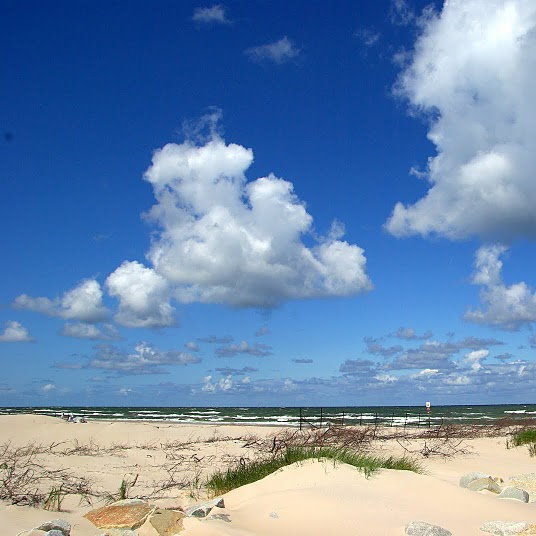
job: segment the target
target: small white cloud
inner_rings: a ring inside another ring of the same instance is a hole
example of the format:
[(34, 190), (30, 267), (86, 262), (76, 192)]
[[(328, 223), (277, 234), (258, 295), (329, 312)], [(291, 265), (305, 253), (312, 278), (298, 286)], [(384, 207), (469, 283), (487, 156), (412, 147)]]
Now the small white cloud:
[(455, 386), (461, 386), (468, 385), (471, 383), (471, 379), (467, 376), (463, 375), (452, 375), (448, 376), (443, 379), (443, 383), (446, 385)]
[(499, 244), (490, 246), (483, 246), (476, 252), (475, 272), (473, 276), (473, 283), (481, 285), (480, 298), (486, 309), (467, 309), (464, 318), (472, 322), (494, 326), (508, 330), (517, 330), (524, 325), (536, 322), (536, 295), (524, 281), (507, 286), (503, 283), (501, 274), (502, 266), (501, 256), (507, 249)]
[(118, 394), (120, 394), (122, 396), (127, 396), (134, 391), (130, 388), (128, 388), (124, 387), (119, 389)]
[(395, 383), (397, 382), (399, 378), (393, 375), (385, 374), (378, 374), (373, 377), (379, 382), (382, 383)]
[(398, 25), (405, 26), (411, 24), (415, 19), (415, 13), (407, 1), (408, 0), (391, 0), (390, 12), (389, 13), (391, 23)]
[(109, 324), (105, 324), (100, 327), (93, 324), (89, 324), (81, 322), (76, 323), (66, 323), (60, 333), (62, 336), (76, 338), (94, 340), (115, 340), (119, 338), (119, 334), (115, 326)]
[(33, 297), (23, 294), (17, 297), (14, 302), (14, 307), (41, 313), (51, 316), (57, 316), (66, 319), (71, 319), (89, 323), (98, 322), (104, 320), (108, 313), (102, 302), (103, 293), (99, 283), (93, 279), (86, 279), (74, 288), (64, 293), (61, 298), (50, 299), (45, 297)]
[(199, 345), (194, 341), (190, 341), (185, 344), (185, 347), (189, 350), (193, 352), (198, 352), (199, 350)]
[(125, 261), (107, 278), (106, 283), (110, 295), (119, 298), (119, 310), (115, 317), (116, 322), (127, 327), (158, 327), (174, 325), (175, 321), (173, 316), (174, 310), (169, 301), (169, 286), (167, 280), (152, 269), (144, 266), (136, 261), (131, 262)]
[(0, 342), (29, 342), (33, 340), (28, 331), (22, 324), (16, 321), (9, 321), (4, 324), (4, 329), (2, 333), (0, 333)]
[(471, 369), (475, 372), (477, 372), (482, 369), (481, 361), (485, 359), (489, 356), (489, 350), (485, 349), (481, 349), (479, 350), (475, 350), (470, 352), (465, 355), (465, 359), (466, 363), (470, 365)]
[(227, 24), (230, 22), (226, 16), (226, 11), (224, 7), (220, 4), (216, 4), (210, 7), (199, 7), (195, 9), (192, 16), (192, 20), (198, 23), (209, 24)]
[(245, 51), (246, 55), (255, 61), (271, 61), (277, 64), (282, 64), (298, 56), (301, 52), (287, 36), (285, 36), (277, 41), (263, 45), (252, 47)]
[(41, 388), (44, 393), (50, 393), (50, 392), (55, 390), (56, 388), (56, 386), (52, 383), (48, 383), (44, 385)]
[(353, 35), (362, 42), (364, 46), (368, 48), (373, 46), (377, 44), (381, 36), (381, 34), (372, 30), (368, 28), (359, 28)]

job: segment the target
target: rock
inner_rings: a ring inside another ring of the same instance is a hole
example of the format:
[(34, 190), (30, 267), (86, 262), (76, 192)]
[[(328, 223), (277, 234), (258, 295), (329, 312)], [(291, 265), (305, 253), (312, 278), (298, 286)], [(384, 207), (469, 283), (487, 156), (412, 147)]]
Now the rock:
[(485, 478), (490, 477), (490, 475), (486, 473), (478, 472), (471, 472), (463, 475), (460, 479), (459, 485), (464, 488), (468, 487), (469, 483), (477, 479)]
[(509, 536), (523, 533), (525, 531), (530, 527), (528, 523), (524, 522), (498, 521), (491, 521), (483, 524), (480, 528), (481, 531), (489, 533), (498, 536)]
[(468, 484), (467, 488), (473, 491), (478, 491), (487, 490), (494, 493), (500, 493), (501, 489), (500, 485), (491, 477), (487, 477), (485, 478), (479, 478), (472, 481)]
[(185, 509), (186, 516), (197, 517), (206, 517), (214, 507), (225, 508), (224, 499), (220, 497), (221, 498), (216, 498), (198, 505), (195, 505)]
[(523, 489), (529, 493), (529, 502), (536, 502), (536, 473), (526, 473), (513, 476), (509, 477), (508, 485), (518, 487)]
[(94, 509), (83, 516), (98, 528), (136, 529), (142, 525), (154, 508), (147, 503), (142, 504), (126, 505), (112, 505)]
[(46, 531), (44, 532), (55, 530), (59, 531), (65, 536), (70, 536), (71, 528), (71, 524), (65, 520), (57, 518), (59, 519), (54, 519), (46, 522), (37, 527), (36, 526), (36, 530)]
[(47, 532), (46, 532), (44, 536), (64, 536), (64, 533), (60, 530), (59, 530), (54, 529)]
[(515, 499), (527, 503), (529, 502), (529, 493), (523, 489), (518, 487), (508, 486), (503, 489), (499, 494), (499, 498), (508, 499)]
[(186, 517), (184, 513), (170, 510), (156, 509), (150, 517), (149, 520), (150, 524), (154, 527), (159, 536), (173, 536), (183, 530), (183, 518)]
[(439, 526), (435, 525), (425, 522), (416, 521), (412, 521), (407, 525), (405, 530), (405, 534), (409, 536), (452, 536), (451, 532)]

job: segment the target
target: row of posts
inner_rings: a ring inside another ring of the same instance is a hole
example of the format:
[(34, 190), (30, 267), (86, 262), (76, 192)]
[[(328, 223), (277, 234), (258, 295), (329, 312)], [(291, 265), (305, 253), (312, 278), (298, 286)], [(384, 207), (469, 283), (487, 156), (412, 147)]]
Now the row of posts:
[[(345, 426), (345, 413), (343, 412), (340, 419), (325, 419), (323, 412), (323, 408), (320, 408), (320, 416), (315, 415), (311, 417), (303, 415), (303, 408), (300, 408), (299, 421), (299, 429), (302, 430), (303, 426), (306, 425), (322, 428), (324, 425), (329, 426), (334, 425), (341, 426)], [(431, 427), (431, 416), (429, 412), (425, 415), (406, 412), (404, 420), (404, 430), (408, 424), (408, 417), (412, 417), (417, 416), (418, 418), (416, 425), (418, 427), (424, 426)], [(394, 426), (395, 414), (394, 411), (390, 417), (379, 417), (377, 412), (375, 413), (372, 423), (376, 428), (379, 424), (381, 419), (385, 425), (392, 427)], [(363, 425), (363, 414), (361, 411), (359, 419), (359, 425)], [(365, 418), (365, 424), (370, 424), (370, 420)], [(443, 424), (443, 417), (441, 420), (441, 424)]]

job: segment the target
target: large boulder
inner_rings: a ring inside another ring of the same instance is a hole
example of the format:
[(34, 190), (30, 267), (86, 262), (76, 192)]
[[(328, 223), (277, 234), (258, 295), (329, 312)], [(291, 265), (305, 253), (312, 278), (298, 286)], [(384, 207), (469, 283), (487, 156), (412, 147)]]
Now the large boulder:
[(483, 524), (480, 528), (481, 531), (498, 536), (511, 536), (521, 534), (529, 529), (530, 527), (529, 523), (525, 522), (501, 521), (491, 521)]
[(452, 536), (451, 532), (439, 526), (431, 524), (426, 522), (416, 521), (412, 521), (407, 525), (405, 530), (405, 534), (409, 536)]
[(83, 516), (98, 528), (136, 529), (144, 524), (149, 515), (155, 508), (144, 501), (142, 504), (135, 504), (119, 505), (115, 504), (95, 509)]
[(63, 536), (70, 536), (71, 528), (71, 524), (67, 521), (63, 519), (57, 518), (59, 519), (54, 519), (41, 524), (35, 529), (42, 531), (49, 532), (53, 530), (56, 530), (61, 532)]
[(506, 499), (515, 499), (527, 503), (529, 502), (529, 493), (525, 490), (521, 488), (512, 486), (509, 486), (504, 488), (499, 494), (499, 498)]
[(494, 493), (501, 493), (501, 487), (494, 479), (490, 477), (484, 478), (479, 478), (472, 481), (468, 484), (467, 488), (473, 491), (478, 491), (487, 490)]

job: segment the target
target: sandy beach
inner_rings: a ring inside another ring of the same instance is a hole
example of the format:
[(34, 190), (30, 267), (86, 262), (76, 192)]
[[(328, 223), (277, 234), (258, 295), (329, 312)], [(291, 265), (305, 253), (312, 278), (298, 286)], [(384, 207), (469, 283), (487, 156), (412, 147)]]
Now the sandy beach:
[[(353, 467), (328, 461), (311, 460), (283, 468), (261, 480), (226, 493), (221, 519), (185, 518), (183, 535), (324, 535), (335, 528), (340, 535), (403, 535), (407, 524), (412, 521), (425, 521), (448, 529), (455, 535), (478, 535), (483, 523), (494, 520), (536, 522), (536, 495), (531, 495), (529, 503), (500, 498), (489, 491), (473, 491), (459, 486), (460, 476), (472, 471), (478, 471), (508, 480), (511, 476), (535, 472), (535, 464), (526, 447), (506, 448), (506, 436), (462, 439), (451, 442), (401, 438), (373, 440), (366, 444), (367, 451), (380, 455), (410, 455), (421, 463), (424, 473), (383, 469), (367, 477)], [(82, 495), (67, 495), (61, 505), (61, 512), (48, 511), (38, 507), (12, 505), (5, 501), (0, 504), (0, 524), (3, 534), (14, 536), (54, 517), (67, 519), (73, 525), (72, 536), (96, 536), (104, 533), (81, 516), (118, 496), (121, 482), (134, 483), (128, 490), (128, 496), (144, 498), (163, 508), (183, 509), (208, 497), (202, 485), (207, 476), (242, 459), (243, 463), (259, 457), (259, 445), (267, 445), (279, 434), (289, 434), (288, 427), (194, 425), (142, 422), (108, 422), (69, 423), (57, 418), (34, 415), (0, 416), (0, 443), (12, 450), (33, 444), (35, 453), (33, 461), (41, 467), (68, 472), (72, 483), (83, 481), (89, 493)], [(46, 488), (51, 482), (42, 481), (35, 485)]]

